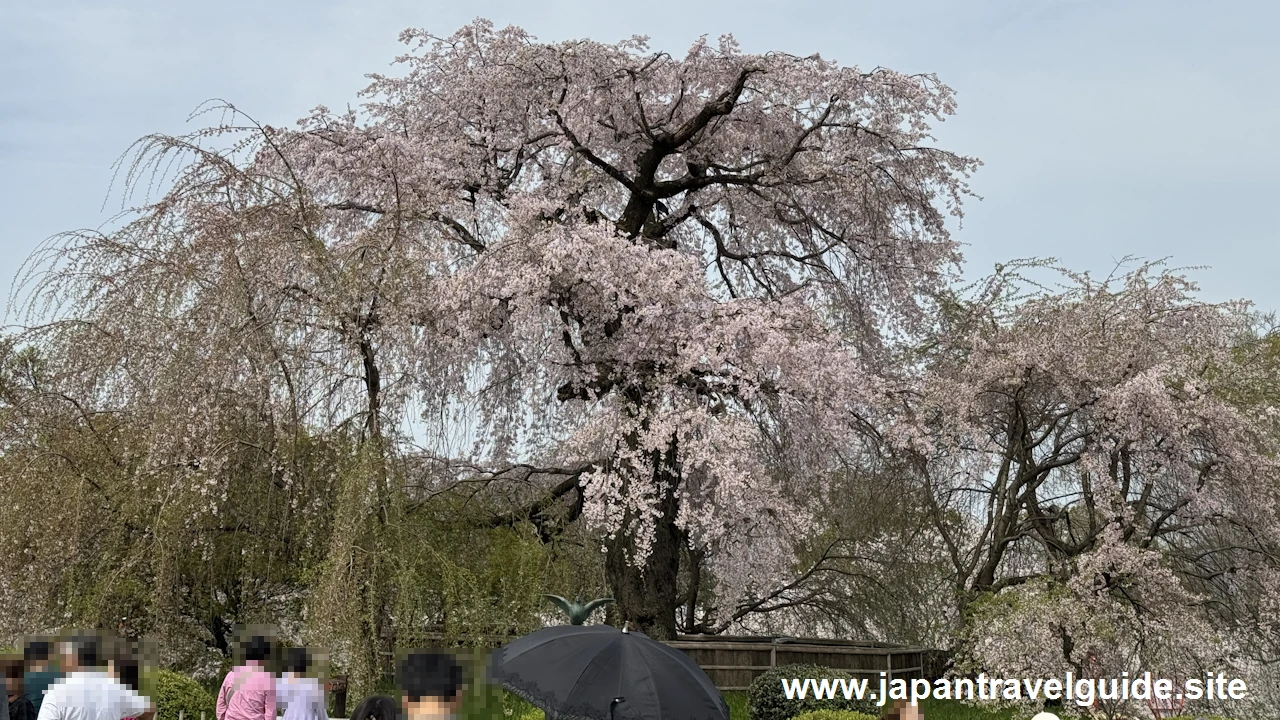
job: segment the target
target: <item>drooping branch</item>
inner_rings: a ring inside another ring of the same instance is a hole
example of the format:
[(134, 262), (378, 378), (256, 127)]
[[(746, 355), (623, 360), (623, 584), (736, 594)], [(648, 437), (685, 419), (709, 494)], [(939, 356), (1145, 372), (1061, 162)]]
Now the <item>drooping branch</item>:
[[(535, 468), (528, 466), (517, 466), (494, 476), (499, 476), (511, 471), (524, 470), (526, 479), (533, 475), (565, 475), (561, 481), (547, 490), (536, 500), (525, 507), (496, 516), (489, 521), (489, 527), (510, 527), (522, 522), (531, 522), (537, 530), (544, 543), (553, 540), (555, 530), (577, 520), (581, 515), (583, 507), (581, 476), (592, 469), (592, 464), (571, 468)], [(557, 518), (553, 517), (551, 510), (572, 493), (576, 500)]]

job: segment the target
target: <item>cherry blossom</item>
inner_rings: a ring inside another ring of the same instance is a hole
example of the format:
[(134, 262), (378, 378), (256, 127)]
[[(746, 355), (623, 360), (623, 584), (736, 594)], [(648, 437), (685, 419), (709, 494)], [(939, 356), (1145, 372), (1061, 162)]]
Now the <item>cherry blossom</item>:
[(1157, 264), (1146, 264), (1101, 280), (1067, 272), (1060, 288), (1037, 287), (1007, 267), (944, 315), (938, 342), (930, 347), (916, 415), (929, 432), (907, 439), (935, 507), (935, 527), (953, 562), (957, 594), (970, 615), (966, 650), (972, 663), (1004, 674), (1094, 672), (1105, 678), (1148, 670), (1181, 673), (1230, 668), (1260, 636), (1240, 620), (1276, 546), (1276, 446), (1264, 422), (1265, 409), (1232, 401), (1232, 389), (1267, 381), (1238, 355), (1247, 324), (1246, 306), (1197, 301), (1194, 284)]
[[(36, 296), (63, 319), (40, 329), (48, 340), (78, 345), (85, 391), (103, 403), (151, 408), (167, 425), (152, 438), (151, 462), (191, 461), (193, 488), (226, 456), (210, 424), (236, 396), (274, 418), (315, 428), (361, 427), (362, 437), (393, 456), (413, 452), (412, 414), (434, 419), (436, 429), (468, 425), (474, 447), (461, 453), (430, 447), (432, 455), (493, 475), (532, 462), (554, 497), (580, 495), (582, 516), (609, 535), (607, 569), (623, 617), (662, 636), (673, 634), (680, 547), (701, 548), (721, 586), (719, 620), (775, 588), (790, 569), (793, 539), (805, 533), (814, 493), (833, 469), (832, 446), (857, 454), (895, 425), (888, 337), (924, 328), (935, 295), (954, 277), (960, 258), (945, 223), (959, 212), (976, 161), (933, 147), (929, 127), (954, 111), (953, 93), (933, 77), (845, 66), (818, 56), (743, 53), (731, 37), (698, 40), (682, 58), (649, 49), (646, 39), (541, 43), (523, 31), (478, 21), (446, 38), (409, 30), (399, 76), (373, 76), (360, 108), (337, 113), (319, 106), (293, 130), (262, 126), (227, 105), (228, 120), (195, 136), (144, 140), (133, 182), (177, 152), (189, 158), (160, 198), (148, 202), (119, 233), (67, 235), (47, 248)], [(380, 480), (366, 498), (370, 513), (385, 515), (389, 486)]]

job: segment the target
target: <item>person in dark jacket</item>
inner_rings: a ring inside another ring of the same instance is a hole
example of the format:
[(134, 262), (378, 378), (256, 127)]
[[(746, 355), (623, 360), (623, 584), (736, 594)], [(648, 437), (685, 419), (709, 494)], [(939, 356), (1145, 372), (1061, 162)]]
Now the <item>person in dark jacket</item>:
[(8, 712), (9, 720), (36, 720), (37, 715), (33, 705), (24, 693), (23, 682), (23, 662), (18, 659), (4, 661), (4, 673), (6, 682), (7, 696), (6, 708)]
[(50, 657), (52, 653), (52, 647), (50, 642), (46, 640), (32, 640), (27, 642), (24, 651), (24, 658), (26, 665), (26, 671), (23, 677), (23, 688), (25, 697), (30, 701), (37, 715), (41, 706), (46, 691), (61, 679), (61, 673), (50, 668)]

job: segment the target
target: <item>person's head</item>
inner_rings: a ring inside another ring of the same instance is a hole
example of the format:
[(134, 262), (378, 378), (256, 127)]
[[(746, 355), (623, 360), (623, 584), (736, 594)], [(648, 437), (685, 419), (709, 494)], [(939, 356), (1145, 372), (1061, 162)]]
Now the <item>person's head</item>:
[(64, 668), (68, 671), (84, 671), (98, 669), (104, 666), (105, 662), (102, 656), (100, 639), (92, 635), (80, 635), (72, 638), (64, 644), (64, 650), (63, 654)]
[(402, 662), (399, 669), (399, 681), (405, 713), (410, 717), (443, 717), (456, 712), (460, 703), (463, 686), (462, 669), (450, 654), (435, 652), (416, 652), (408, 655)]
[(24, 660), (27, 668), (36, 671), (45, 669), (48, 664), (52, 650), (51, 645), (47, 640), (31, 640), (26, 643), (24, 650)]
[(265, 664), (269, 658), (271, 653), (271, 645), (267, 638), (260, 636), (254, 636), (245, 644), (245, 658), (247, 663)]
[(120, 683), (127, 686), (136, 692), (139, 691), (140, 681), (140, 665), (132, 649), (125, 645), (121, 644), (113, 655), (111, 665), (112, 673)]
[(7, 695), (15, 697), (23, 693), (23, 680), (24, 662), (16, 658), (10, 659), (6, 658), (0, 662), (3, 667), (3, 675), (5, 682)]
[(304, 648), (289, 648), (284, 652), (283, 663), (283, 671), (300, 675), (305, 674), (309, 666), (309, 659), (307, 650)]
[(358, 704), (350, 716), (350, 720), (398, 720), (399, 712), (399, 705), (393, 697), (382, 695), (376, 695), (367, 698)]

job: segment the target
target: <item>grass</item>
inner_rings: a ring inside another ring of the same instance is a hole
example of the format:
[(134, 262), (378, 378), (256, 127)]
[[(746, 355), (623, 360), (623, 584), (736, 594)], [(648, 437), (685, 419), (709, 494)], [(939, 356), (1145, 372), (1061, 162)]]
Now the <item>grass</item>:
[(724, 694), (726, 702), (729, 706), (731, 720), (748, 720), (749, 718), (747, 711), (747, 696), (745, 692), (728, 692)]

